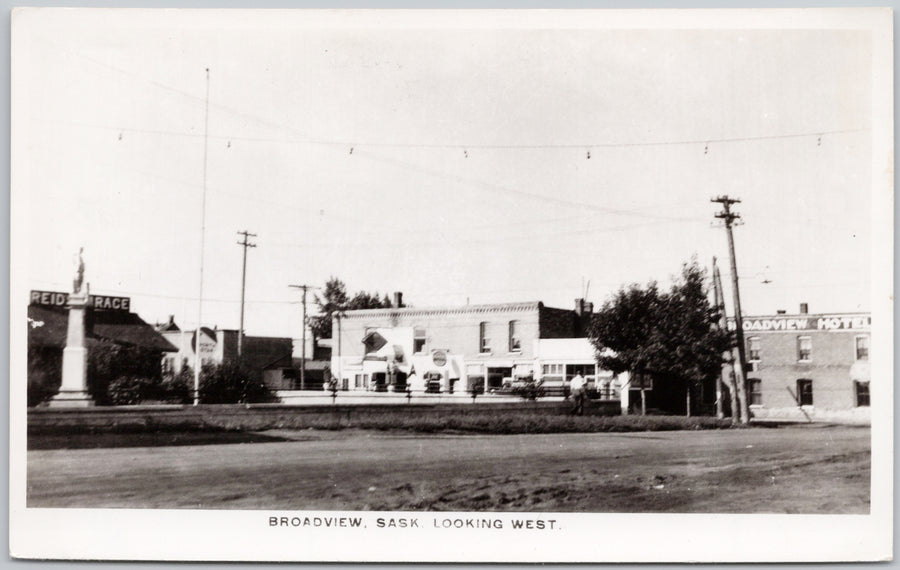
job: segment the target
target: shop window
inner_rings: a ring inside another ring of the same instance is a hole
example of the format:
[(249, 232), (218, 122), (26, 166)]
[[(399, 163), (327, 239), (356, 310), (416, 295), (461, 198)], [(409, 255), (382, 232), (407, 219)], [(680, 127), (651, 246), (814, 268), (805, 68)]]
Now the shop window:
[(857, 336), (855, 340), (856, 360), (868, 360), (869, 356), (869, 336)]
[(424, 352), (426, 343), (426, 332), (424, 328), (414, 328), (414, 352), (418, 354)]
[(555, 381), (560, 382), (563, 380), (564, 370), (562, 364), (542, 364), (542, 380), (545, 382), (551, 382)]
[(798, 361), (811, 361), (811, 352), (812, 348), (811, 337), (806, 336), (802, 336), (797, 338), (797, 347)]
[(854, 381), (857, 407), (866, 407), (870, 406), (870, 401), (869, 382)]
[(481, 353), (490, 353), (490, 340), (487, 335), (487, 323), (482, 321), (479, 325), (479, 349)]
[(749, 386), (750, 405), (762, 405), (762, 399), (761, 380), (752, 378), (748, 380)]
[(797, 379), (797, 401), (799, 406), (813, 406), (813, 382), (809, 379)]
[(760, 339), (757, 337), (750, 337), (747, 341), (747, 346), (748, 360), (751, 361), (757, 362), (761, 360), (760, 355), (760, 348), (759, 343)]
[(509, 322), (509, 352), (521, 352), (521, 343), (518, 332), (518, 321), (513, 320)]

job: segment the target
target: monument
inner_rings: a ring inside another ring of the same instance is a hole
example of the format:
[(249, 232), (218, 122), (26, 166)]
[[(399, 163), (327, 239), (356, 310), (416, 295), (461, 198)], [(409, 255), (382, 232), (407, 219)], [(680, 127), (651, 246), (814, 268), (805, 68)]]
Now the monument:
[(85, 345), (85, 311), (90, 302), (89, 285), (84, 283), (84, 273), (83, 248), (79, 248), (72, 293), (69, 297), (67, 335), (66, 344), (63, 352), (62, 379), (59, 393), (48, 403), (52, 407), (91, 407), (94, 403), (87, 390), (87, 349)]

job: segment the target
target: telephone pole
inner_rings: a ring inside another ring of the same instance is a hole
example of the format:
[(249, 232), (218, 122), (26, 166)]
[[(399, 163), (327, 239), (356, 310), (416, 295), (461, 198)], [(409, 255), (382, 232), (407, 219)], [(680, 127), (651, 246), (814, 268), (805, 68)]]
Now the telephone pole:
[(302, 284), (304, 285), (289, 285), (290, 288), (300, 289), (303, 291), (302, 300), (303, 311), (302, 328), (301, 366), (300, 390), (305, 390), (305, 371), (306, 349), (306, 339), (307, 317), (307, 313), (306, 309), (307, 305), (307, 291), (310, 289), (316, 289), (318, 288), (310, 285)]
[(740, 215), (731, 211), (731, 206), (741, 201), (725, 195), (712, 198), (710, 202), (722, 204), (723, 210), (715, 214), (716, 218), (723, 220), (728, 240), (731, 267), (734, 298), (734, 306), (738, 360), (734, 366), (740, 410), (740, 423), (749, 423), (750, 416), (747, 398), (745, 378), (746, 364), (745, 350), (739, 290), (738, 276), (732, 228), (736, 220), (740, 220)]
[(238, 335), (238, 345), (237, 350), (239, 358), (242, 354), (242, 350), (244, 329), (245, 284), (246, 280), (246, 270), (247, 248), (254, 248), (257, 246), (248, 242), (249, 237), (257, 237), (257, 235), (244, 230), (236, 233), (243, 236), (243, 241), (236, 244), (243, 246), (243, 261), (242, 280), (241, 297), (240, 320)]

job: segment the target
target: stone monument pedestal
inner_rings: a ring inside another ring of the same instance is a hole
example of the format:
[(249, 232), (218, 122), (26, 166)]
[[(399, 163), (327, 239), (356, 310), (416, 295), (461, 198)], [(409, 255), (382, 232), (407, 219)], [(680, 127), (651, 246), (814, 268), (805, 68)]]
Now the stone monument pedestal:
[(88, 304), (89, 296), (87, 291), (80, 291), (69, 296), (69, 306), (67, 338), (66, 346), (63, 351), (62, 380), (59, 393), (49, 401), (49, 407), (87, 407), (95, 405), (87, 390), (87, 349), (84, 342), (85, 338), (84, 313)]

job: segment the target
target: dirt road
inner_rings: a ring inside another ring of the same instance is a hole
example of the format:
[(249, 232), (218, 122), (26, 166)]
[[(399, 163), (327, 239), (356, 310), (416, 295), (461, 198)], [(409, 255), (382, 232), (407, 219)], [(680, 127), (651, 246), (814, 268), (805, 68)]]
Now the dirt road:
[(706, 431), (494, 436), (409, 435), (374, 432), (266, 432), (272, 443), (28, 451), (28, 507), (79, 507), (400, 510), (779, 513), (868, 513), (870, 498), (870, 429), (845, 427), (795, 427), (789, 428)]

